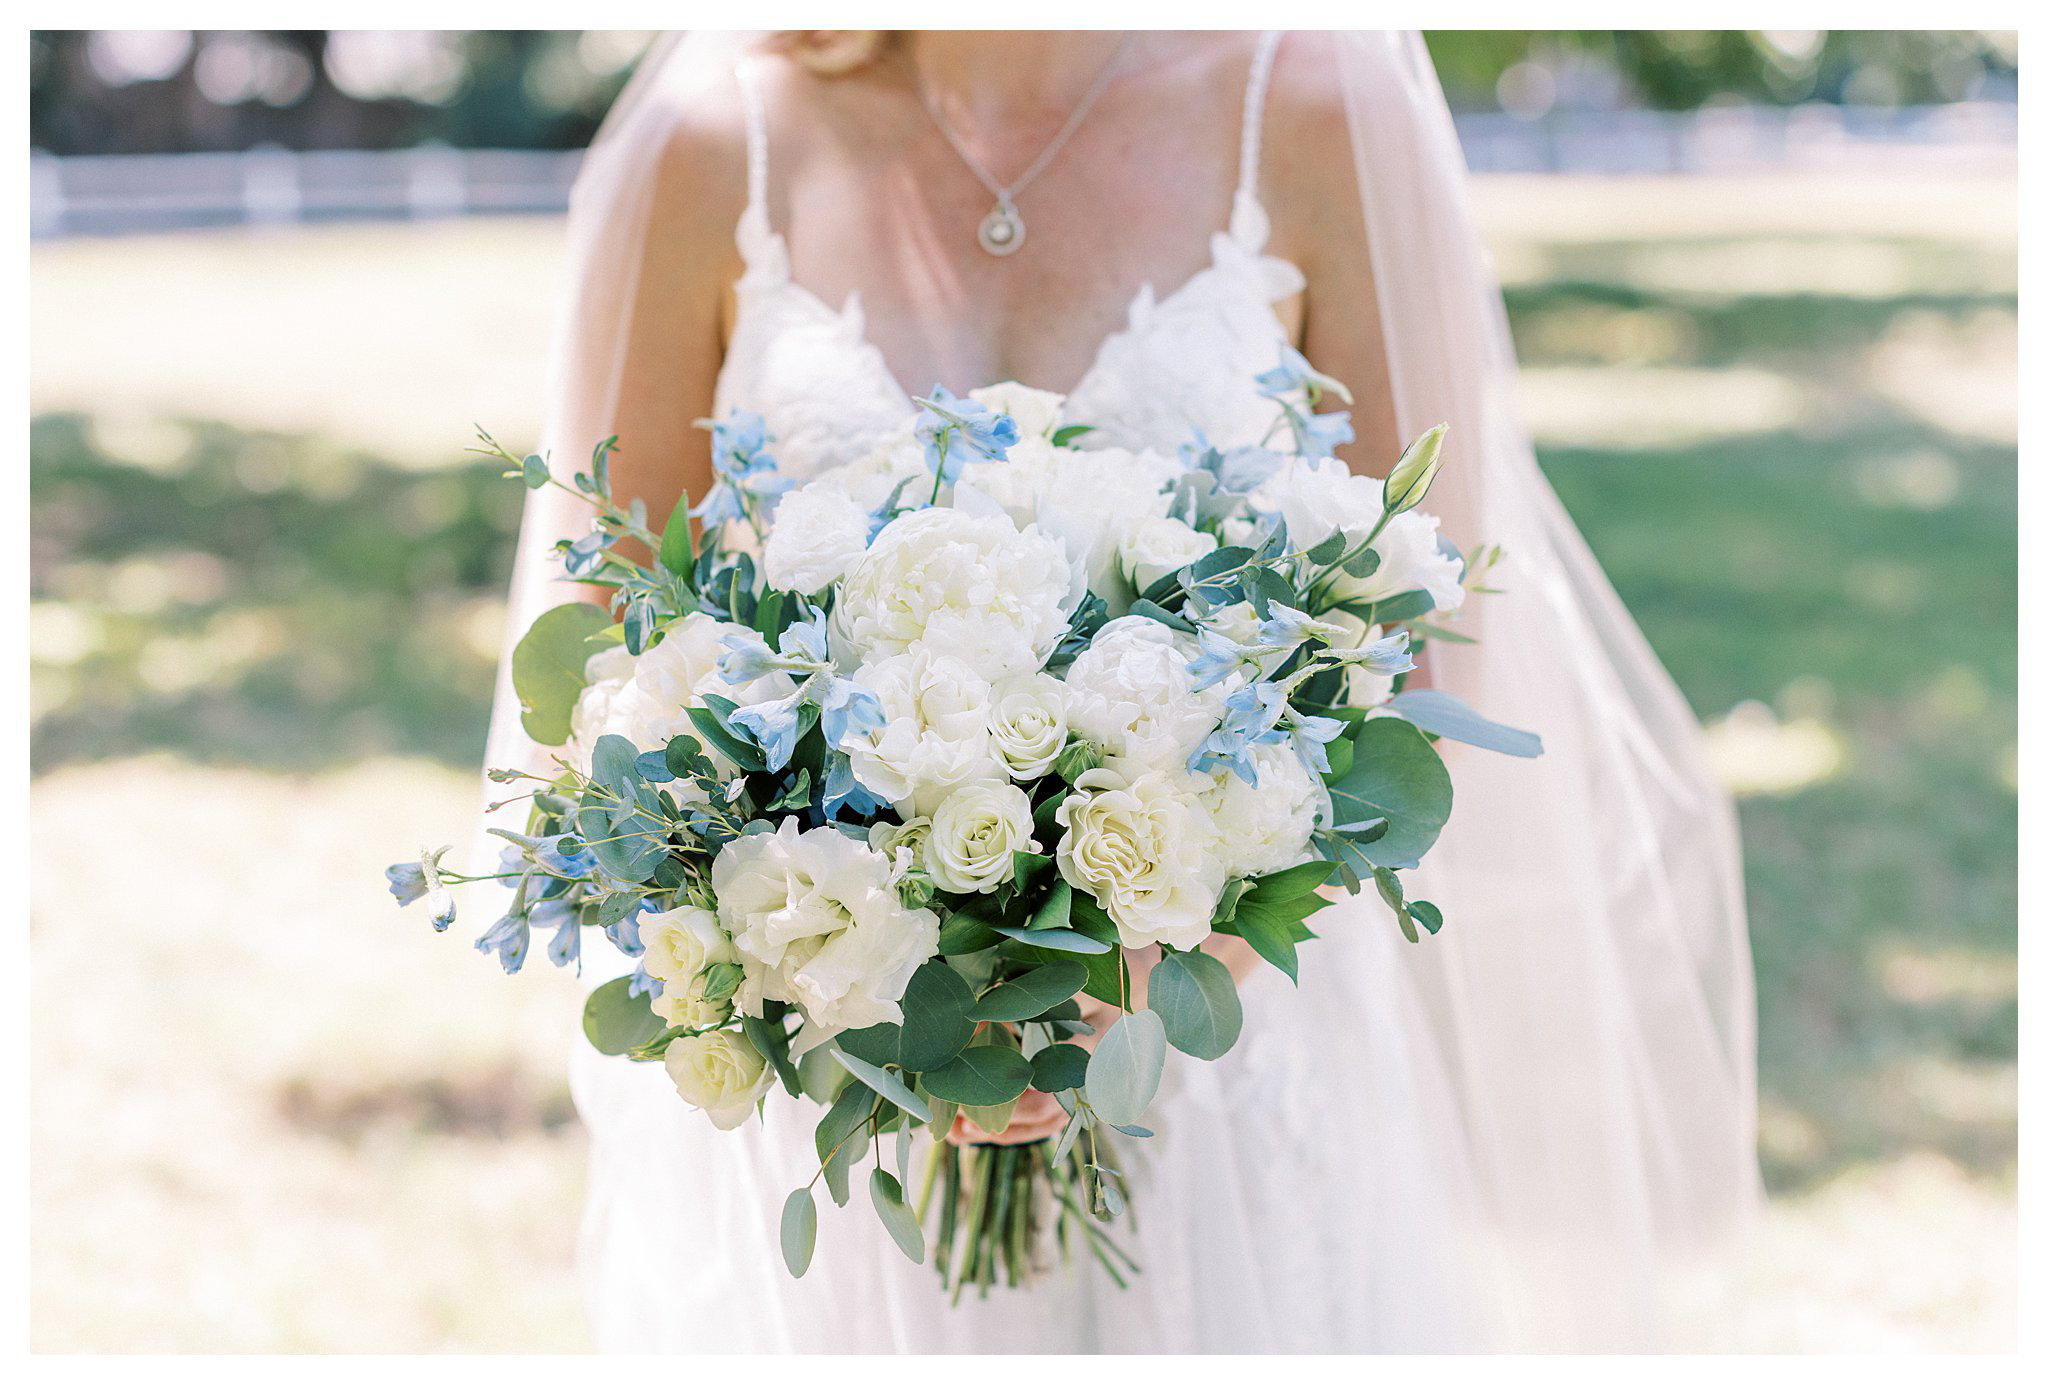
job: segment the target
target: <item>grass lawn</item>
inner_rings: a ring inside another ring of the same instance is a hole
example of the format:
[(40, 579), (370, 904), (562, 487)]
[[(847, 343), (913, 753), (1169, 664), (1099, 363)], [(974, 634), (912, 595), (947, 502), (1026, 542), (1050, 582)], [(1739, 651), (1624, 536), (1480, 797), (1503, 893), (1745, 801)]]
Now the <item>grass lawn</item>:
[[(503, 221), (39, 244), (32, 255), (32, 560), (34, 1345), (40, 1350), (578, 1348), (585, 1340), (570, 1270), (582, 1148), (561, 1077), (577, 999), (565, 977), (528, 973), (515, 982), (387, 905), (375, 870), (423, 837), (444, 838), (470, 807), (517, 491), (459, 454), (472, 417), (510, 440), (531, 435), (560, 239), (554, 221)], [(1753, 1344), (1790, 1349), (2003, 1348), (2014, 1340), (2016, 1102), (2016, 264), (2012, 182), (1486, 180), (1478, 194), (1525, 364), (1525, 405), (1545, 467), (1645, 630), (1709, 725), (1719, 766), (1741, 797), (1761, 1009), (1763, 1156), (1770, 1189)], [(150, 887), (148, 908), (109, 910), (98, 875), (112, 822)]]

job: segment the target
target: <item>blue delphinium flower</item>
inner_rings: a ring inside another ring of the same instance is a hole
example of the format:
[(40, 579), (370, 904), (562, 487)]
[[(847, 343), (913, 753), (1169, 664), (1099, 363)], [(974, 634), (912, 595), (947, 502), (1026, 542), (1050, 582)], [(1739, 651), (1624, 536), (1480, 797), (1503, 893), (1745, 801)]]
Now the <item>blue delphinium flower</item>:
[(924, 445), (927, 469), (942, 483), (956, 482), (963, 464), (1007, 461), (1007, 449), (1018, 442), (1020, 434), (1015, 420), (1006, 413), (998, 413), (976, 400), (958, 398), (936, 384), (927, 399), (919, 401), (923, 406), (914, 426), (915, 437)]
[(604, 928), (605, 935), (620, 952), (630, 957), (638, 957), (644, 953), (645, 948), (639, 933), (638, 918), (644, 913), (656, 911), (654, 900), (643, 898), (637, 902), (627, 914)]
[(712, 462), (716, 481), (701, 503), (689, 512), (710, 528), (732, 521), (752, 518), (756, 506), (794, 487), (795, 481), (779, 472), (775, 459), (765, 450), (768, 440), (764, 421), (759, 414), (734, 409), (725, 420), (712, 423)]
[(1260, 394), (1276, 399), (1294, 392), (1304, 392), (1312, 406), (1325, 393), (1333, 394), (1347, 403), (1353, 402), (1351, 394), (1341, 382), (1316, 370), (1298, 349), (1283, 341), (1280, 345), (1281, 357), (1278, 366), (1254, 377)]
[(887, 720), (879, 700), (872, 691), (849, 678), (819, 675), (830, 680), (817, 701), (821, 714), (821, 722), (827, 744), (837, 749), (850, 737), (871, 734), (882, 729)]
[(648, 973), (643, 965), (634, 969), (629, 982), (629, 995), (638, 998), (657, 999), (663, 993), (664, 987), (662, 982)]
[(1214, 630), (1206, 627), (1197, 629), (1196, 636), (1200, 653), (1188, 662), (1186, 671), (1194, 691), (1202, 691), (1222, 681), (1240, 668), (1247, 660), (1249, 653), (1243, 646)]
[(1330, 768), (1326, 745), (1344, 732), (1346, 723), (1334, 718), (1301, 714), (1290, 709), (1285, 714), (1284, 722), (1297, 754), (1308, 768), (1318, 775), (1327, 774)]
[(830, 656), (826, 618), (821, 608), (808, 607), (805, 617), (784, 628), (775, 651), (755, 631), (728, 632), (718, 666), (724, 680), (737, 686), (779, 672), (801, 680), (790, 695), (734, 710), (729, 720), (749, 732), (767, 755), (770, 770), (781, 770), (793, 756), (801, 728), (801, 710), (806, 704), (818, 707), (827, 744), (838, 749), (848, 737), (878, 730), (884, 721), (881, 705), (869, 689), (837, 673)]
[[(533, 852), (534, 862), (544, 870), (567, 879), (584, 879), (589, 877), (596, 868), (596, 857), (573, 834), (563, 833), (538, 840)], [(573, 844), (569, 849), (565, 850), (565, 844)]]
[(850, 759), (844, 752), (834, 750), (828, 753), (823, 799), (823, 814), (829, 822), (843, 807), (850, 808), (856, 815), (865, 816), (873, 813), (884, 805), (855, 776)]
[(1284, 689), (1271, 682), (1259, 682), (1237, 689), (1226, 698), (1224, 715), (1219, 725), (1190, 757), (1187, 766), (1190, 773), (1205, 773), (1225, 767), (1249, 784), (1257, 784), (1257, 774), (1251, 751), (1257, 746), (1282, 743), (1288, 738), (1280, 722), (1290, 712)]
[(512, 974), (518, 972), (523, 965), (530, 942), (530, 928), (526, 916), (518, 913), (507, 913), (473, 944), (479, 952), (495, 952), (505, 973)]
[(580, 945), (581, 925), (577, 909), (567, 899), (551, 898), (542, 901), (531, 908), (528, 921), (531, 928), (555, 930), (547, 949), (549, 960), (558, 967), (580, 961)]
[(1336, 447), (1353, 441), (1355, 436), (1348, 412), (1310, 413), (1288, 409), (1288, 420), (1294, 434), (1297, 450), (1303, 458), (1312, 460), (1334, 456)]
[(400, 906), (408, 905), (424, 897), (428, 889), (422, 864), (416, 860), (389, 865), (385, 871), (390, 891)]
[(1379, 675), (1389, 676), (1410, 671), (1416, 667), (1409, 645), (1409, 631), (1398, 630), (1392, 634), (1355, 649), (1333, 651), (1334, 655), (1343, 661)]
[(800, 710), (806, 699), (807, 684), (786, 696), (738, 708), (730, 714), (730, 723), (747, 731), (761, 748), (771, 770), (778, 771), (787, 765), (795, 750), (801, 726)]

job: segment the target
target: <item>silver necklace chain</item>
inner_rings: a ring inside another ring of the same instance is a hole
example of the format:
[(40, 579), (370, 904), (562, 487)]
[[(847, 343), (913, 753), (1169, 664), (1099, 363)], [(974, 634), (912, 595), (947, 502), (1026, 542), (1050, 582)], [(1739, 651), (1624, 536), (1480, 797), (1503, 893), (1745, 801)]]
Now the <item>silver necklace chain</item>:
[(983, 249), (992, 255), (1006, 256), (1021, 248), (1025, 238), (1025, 225), (1015, 206), (1015, 198), (1046, 169), (1078, 129), (1104, 90), (1134, 41), (1135, 32), (1127, 32), (1053, 138), (1023, 172), (1007, 186), (997, 181), (966, 147), (942, 115), (907, 58), (899, 57), (910, 83), (933, 124), (962, 161), (995, 199), (995, 205), (978, 226), (978, 239)]

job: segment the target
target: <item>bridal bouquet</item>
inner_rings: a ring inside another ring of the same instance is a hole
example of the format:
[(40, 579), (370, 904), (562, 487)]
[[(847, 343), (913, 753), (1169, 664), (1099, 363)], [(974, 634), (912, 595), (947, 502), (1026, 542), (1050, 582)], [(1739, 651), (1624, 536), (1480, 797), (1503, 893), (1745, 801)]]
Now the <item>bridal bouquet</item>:
[[(1351, 474), (1331, 451), (1352, 437), (1347, 415), (1316, 408), (1343, 388), (1287, 349), (1255, 387), (1275, 405), (1267, 445), (1218, 449), (1196, 436), (1174, 456), (1095, 446), (1056, 396), (1006, 383), (958, 399), (936, 388), (905, 433), (860, 464), (800, 485), (778, 471), (761, 418), (738, 412), (712, 425), (716, 485), (654, 533), (642, 504), (614, 500), (605, 444), (569, 482), (483, 438), (527, 485), (573, 487), (597, 512), (590, 534), (558, 546), (566, 577), (610, 592), (610, 609), (576, 600), (542, 613), (515, 648), (512, 671), (531, 740), (560, 748), (546, 770), (492, 769), (530, 808), (493, 877), (463, 876), (433, 851), (387, 872), (401, 904), (424, 898), (438, 929), (453, 921), (452, 883), (494, 877), (510, 887), (510, 904), (476, 944), (516, 972), (537, 930), (561, 966), (596, 932), (636, 965), (589, 995), (583, 1027), (600, 1052), (663, 1065), (681, 1097), (725, 1130), (751, 1118), (775, 1084), (817, 1103), (817, 1174), (782, 1209), (781, 1246), (792, 1274), (805, 1272), (816, 1238), (815, 1184), (843, 1205), (864, 1159), (873, 1208), (904, 1252), (956, 1287), (1028, 1280), (1048, 1243), (1088, 1249), (1118, 1281), (1135, 1267), (1105, 1230), (1130, 1196), (1111, 1141), (1139, 1140), (1170, 1049), (1207, 1062), (1231, 1049), (1243, 1022), (1231, 972), (1200, 945), (1231, 935), (1292, 978), (1326, 884), (1375, 889), (1411, 942), (1444, 920), (1400, 882), (1437, 839), (1453, 797), (1436, 736), (1532, 755), (1536, 738), (1489, 723), (1441, 691), (1398, 690), (1416, 649), (1456, 612), (1493, 555), (1462, 559), (1419, 506), (1440, 466), (1441, 427), (1410, 444), (1385, 483)], [(1007, 1147), (965, 1141), (1002, 1130), (1027, 1090), (1052, 1096), (1068, 1117), (1058, 1138)], [(912, 1147), (918, 1130), (934, 1138), (913, 1194)], [(1134, 1006), (1132, 957), (1152, 961), (1142, 1006)]]

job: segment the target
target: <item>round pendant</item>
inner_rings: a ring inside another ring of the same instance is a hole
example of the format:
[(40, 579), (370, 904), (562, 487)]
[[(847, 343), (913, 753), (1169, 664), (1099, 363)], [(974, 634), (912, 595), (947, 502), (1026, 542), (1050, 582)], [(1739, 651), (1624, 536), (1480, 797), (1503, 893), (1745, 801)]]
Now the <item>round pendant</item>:
[(979, 243), (986, 253), (996, 256), (1007, 256), (1021, 248), (1026, 236), (1025, 226), (1013, 207), (1006, 202), (1000, 202), (983, 218), (978, 231)]

